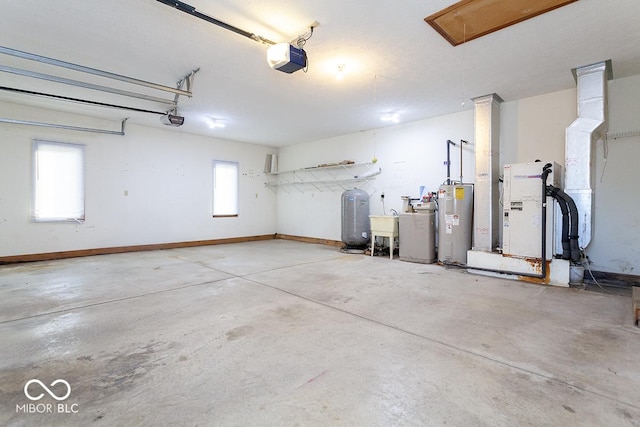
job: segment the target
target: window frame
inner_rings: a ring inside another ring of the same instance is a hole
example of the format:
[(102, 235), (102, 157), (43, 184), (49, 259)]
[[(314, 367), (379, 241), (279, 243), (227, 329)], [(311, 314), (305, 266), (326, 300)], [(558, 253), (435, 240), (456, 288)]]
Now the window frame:
[[(84, 223), (86, 218), (86, 187), (85, 183), (86, 171), (86, 147), (84, 144), (63, 142), (40, 139), (32, 139), (32, 171), (31, 200), (32, 204), (31, 213), (31, 221), (35, 223)], [(79, 182), (74, 182), (78, 185), (80, 200), (78, 204), (81, 207), (76, 216), (40, 216), (38, 206), (39, 206), (38, 199), (38, 184), (40, 168), (39, 148), (45, 146), (55, 146), (75, 150), (80, 154), (79, 175)]]

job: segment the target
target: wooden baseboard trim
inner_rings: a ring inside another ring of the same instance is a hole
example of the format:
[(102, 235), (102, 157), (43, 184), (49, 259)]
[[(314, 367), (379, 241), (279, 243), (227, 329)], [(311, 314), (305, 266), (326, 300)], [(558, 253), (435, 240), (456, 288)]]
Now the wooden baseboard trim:
[(584, 279), (585, 283), (595, 284), (594, 279), (600, 283), (603, 284), (615, 287), (619, 287), (628, 288), (632, 286), (640, 286), (640, 276), (627, 274), (598, 271), (593, 270), (589, 275), (585, 270)]
[(128, 246), (113, 247), (89, 249), (65, 251), (0, 257), (0, 265), (30, 262), (55, 260), (60, 259), (122, 253), (181, 248), (235, 243), (256, 241), (271, 240), (276, 238), (277, 234), (270, 234), (268, 235), (248, 236), (231, 238), (206, 240), (153, 244)]
[(634, 325), (635, 325), (640, 327), (640, 286), (632, 286), (632, 309)]
[(306, 243), (319, 244), (337, 247), (343, 247), (344, 243), (341, 241), (337, 241), (328, 239), (324, 239), (292, 235), (282, 234), (277, 233), (275, 236), (276, 239), (280, 239), (287, 240), (302, 242)]
[(53, 260), (100, 255), (157, 250), (171, 249), (245, 242), (279, 239), (295, 241), (314, 244), (319, 244), (337, 247), (345, 246), (343, 242), (333, 240), (283, 234), (271, 234), (267, 235), (250, 236), (220, 239), (179, 242), (139, 245), (75, 250), (32, 254), (17, 255), (0, 257), (0, 265)]

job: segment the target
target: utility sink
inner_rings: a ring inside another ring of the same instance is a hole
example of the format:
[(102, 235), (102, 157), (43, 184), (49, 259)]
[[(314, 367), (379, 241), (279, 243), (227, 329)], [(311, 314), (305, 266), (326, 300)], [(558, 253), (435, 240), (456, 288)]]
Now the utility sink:
[(371, 233), (376, 235), (383, 236), (383, 235), (388, 237), (388, 234), (392, 234), (392, 238), (398, 236), (399, 216), (388, 216), (386, 215), (382, 216), (370, 215)]
[(371, 235), (372, 239), (371, 248), (371, 256), (373, 256), (375, 251), (375, 244), (376, 236), (385, 237), (389, 237), (389, 245), (390, 259), (393, 259), (393, 255), (395, 244), (395, 240), (399, 235), (399, 216), (382, 216), (370, 215)]

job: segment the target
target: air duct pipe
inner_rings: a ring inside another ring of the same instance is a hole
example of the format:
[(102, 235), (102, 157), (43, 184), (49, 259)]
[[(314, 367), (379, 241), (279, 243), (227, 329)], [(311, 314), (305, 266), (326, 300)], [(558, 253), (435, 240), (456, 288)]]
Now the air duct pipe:
[(585, 248), (590, 242), (592, 237), (593, 217), (593, 165), (592, 154), (594, 142), (598, 140), (606, 130), (607, 114), (607, 80), (612, 79), (611, 60), (585, 66), (573, 70), (577, 85), (578, 118), (566, 129), (565, 162), (565, 181), (564, 190), (575, 202), (579, 215), (577, 223), (579, 234), (579, 247)]
[(499, 195), (499, 182), (500, 166), (499, 162), (500, 146), (500, 105), (503, 101), (496, 93), (473, 98), (475, 108), (474, 112), (475, 134), (475, 169), (474, 202), (473, 251), (493, 252), (499, 243), (500, 216)]

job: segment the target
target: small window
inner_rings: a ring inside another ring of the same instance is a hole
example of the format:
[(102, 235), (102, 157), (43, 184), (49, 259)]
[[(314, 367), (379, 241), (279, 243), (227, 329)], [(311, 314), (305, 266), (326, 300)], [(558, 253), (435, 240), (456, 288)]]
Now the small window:
[(33, 140), (33, 209), (32, 216), (33, 220), (38, 222), (57, 221), (69, 221), (82, 222), (85, 218), (84, 193), (84, 145)]
[(238, 184), (239, 166), (237, 162), (218, 161), (214, 159), (213, 166), (213, 217), (233, 217), (238, 216)]

